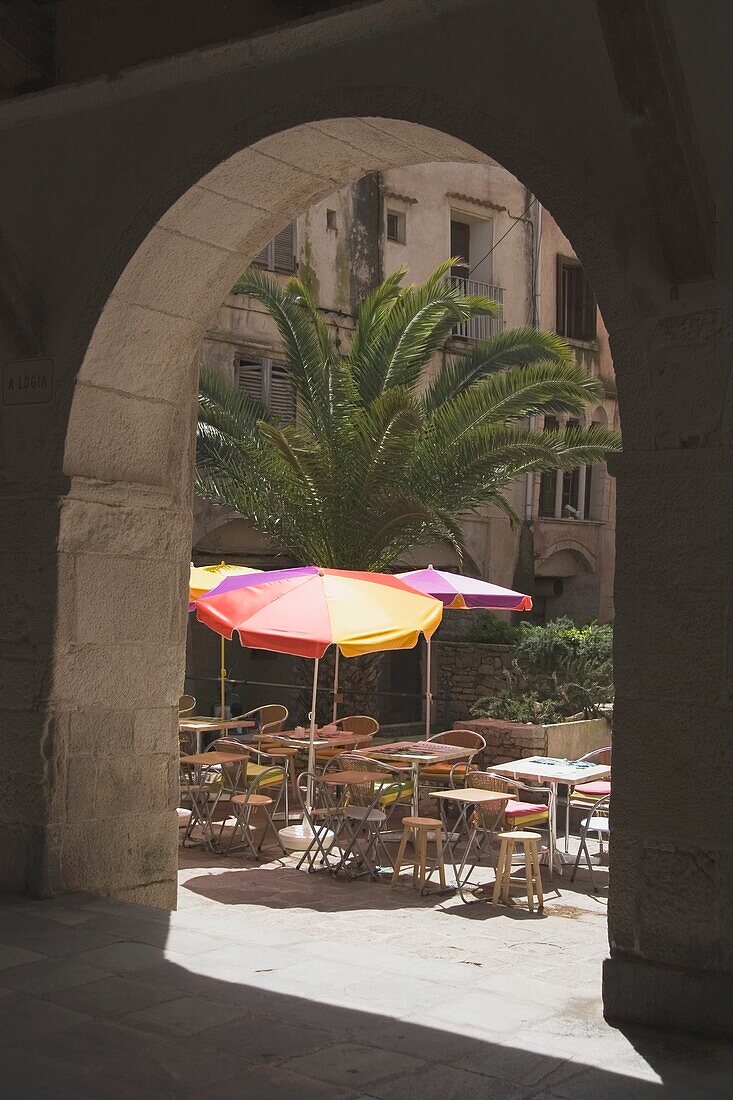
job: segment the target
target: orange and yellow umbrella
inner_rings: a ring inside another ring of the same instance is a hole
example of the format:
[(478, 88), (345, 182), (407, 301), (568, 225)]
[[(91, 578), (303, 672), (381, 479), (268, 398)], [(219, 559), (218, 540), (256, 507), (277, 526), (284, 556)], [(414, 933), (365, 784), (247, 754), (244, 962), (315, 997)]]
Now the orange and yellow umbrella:
[(345, 657), (415, 646), (421, 633), (429, 638), (440, 624), (443, 608), (440, 601), (420, 593), (393, 575), (306, 566), (270, 572), (260, 576), (229, 578), (196, 602), (197, 619), (229, 639), (236, 630), (243, 645), (304, 657), (320, 659), (331, 645), (336, 645)]
[(439, 626), (443, 612), (442, 602), (415, 590), (393, 575), (306, 566), (269, 572), (260, 577), (233, 577), (225, 580), (214, 590), (196, 601), (197, 619), (229, 639), (236, 631), (243, 645), (314, 659), (314, 670), (310, 722), (309, 773), (313, 773), (319, 660), (332, 644), (346, 657), (389, 650), (413, 648), (422, 634), (428, 639)]

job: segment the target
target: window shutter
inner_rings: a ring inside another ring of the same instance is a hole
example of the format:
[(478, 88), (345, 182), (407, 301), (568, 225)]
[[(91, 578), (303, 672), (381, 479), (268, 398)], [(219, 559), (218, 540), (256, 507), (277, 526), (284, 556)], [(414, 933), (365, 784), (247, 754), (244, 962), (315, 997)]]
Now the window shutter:
[(292, 423), (296, 416), (296, 393), (294, 384), (286, 365), (278, 362), (269, 362), (269, 395), (268, 406), (275, 415), (282, 421), (286, 423)]
[(263, 365), (260, 361), (239, 360), (237, 364), (237, 371), (236, 378), (237, 388), (251, 398), (259, 402), (264, 402), (263, 383)]
[(295, 271), (295, 222), (290, 222), (273, 240), (273, 266), (275, 270), (290, 272)]
[(269, 242), (265, 247), (255, 258), (252, 262), (255, 265), (262, 266), (266, 268), (271, 268), (271, 262), (272, 242)]

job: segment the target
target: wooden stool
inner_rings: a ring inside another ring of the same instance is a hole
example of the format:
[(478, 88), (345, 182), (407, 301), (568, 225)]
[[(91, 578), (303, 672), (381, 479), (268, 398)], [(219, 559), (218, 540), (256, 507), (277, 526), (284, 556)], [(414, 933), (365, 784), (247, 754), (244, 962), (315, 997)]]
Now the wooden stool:
[[(395, 862), (391, 884), (393, 888), (398, 882), (400, 870), (404, 862), (413, 866), (413, 887), (424, 889), (426, 881), (428, 856), (427, 851), (429, 837), (432, 832), (435, 845), (435, 857), (437, 861), (441, 887), (445, 888), (445, 871), (441, 852), (443, 844), (442, 822), (438, 819), (427, 817), (404, 817), (402, 837)], [(403, 859), (407, 844), (414, 833), (415, 857), (413, 861)]]
[(522, 844), (524, 849), (525, 879), (529, 910), (534, 912), (534, 892), (536, 892), (539, 910), (543, 908), (543, 892), (539, 861), (538, 844), (542, 838), (539, 833), (531, 831), (508, 831), (496, 834), (501, 843), (497, 867), (496, 880), (492, 900), (493, 904), (508, 904), (510, 887), (517, 884), (511, 880), (512, 861), (515, 845)]

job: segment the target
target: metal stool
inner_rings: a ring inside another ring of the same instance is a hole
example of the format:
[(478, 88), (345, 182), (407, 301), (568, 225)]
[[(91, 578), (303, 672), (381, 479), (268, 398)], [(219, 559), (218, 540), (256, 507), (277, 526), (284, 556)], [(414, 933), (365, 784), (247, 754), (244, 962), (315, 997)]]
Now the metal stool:
[(497, 867), (496, 878), (492, 900), (494, 904), (508, 904), (510, 887), (517, 884), (511, 877), (512, 861), (515, 845), (522, 844), (524, 849), (525, 880), (529, 911), (534, 911), (534, 893), (536, 892), (539, 910), (543, 909), (543, 891), (539, 863), (539, 843), (542, 839), (539, 833), (531, 831), (509, 831), (497, 833), (497, 837), (501, 843)]
[[(427, 817), (403, 817), (403, 832), (398, 852), (395, 860), (391, 886), (397, 886), (401, 866), (405, 863), (413, 865), (413, 887), (417, 886), (422, 891), (425, 887), (428, 873), (427, 864), (428, 860), (427, 853), (428, 842), (431, 833), (435, 844), (435, 858), (431, 872), (437, 864), (441, 887), (446, 887), (444, 865), (442, 856), (443, 846), (443, 837), (442, 822), (438, 819)], [(413, 861), (403, 859), (410, 836), (414, 836), (415, 857)]]

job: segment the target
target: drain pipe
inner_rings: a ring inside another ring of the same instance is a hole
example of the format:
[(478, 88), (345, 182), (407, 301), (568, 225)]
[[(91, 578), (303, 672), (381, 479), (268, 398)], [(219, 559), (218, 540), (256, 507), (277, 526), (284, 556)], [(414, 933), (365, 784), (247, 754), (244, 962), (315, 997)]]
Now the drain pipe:
[[(541, 308), (541, 246), (542, 224), (542, 204), (537, 200), (535, 204), (535, 212), (536, 222), (534, 238), (533, 273), (533, 324), (535, 328), (540, 328)], [(534, 472), (528, 472), (525, 476), (525, 498), (524, 517), (525, 523), (530, 524), (533, 518), (533, 504), (535, 481)], [(535, 415), (530, 415), (529, 424), (531, 431), (535, 426)]]

